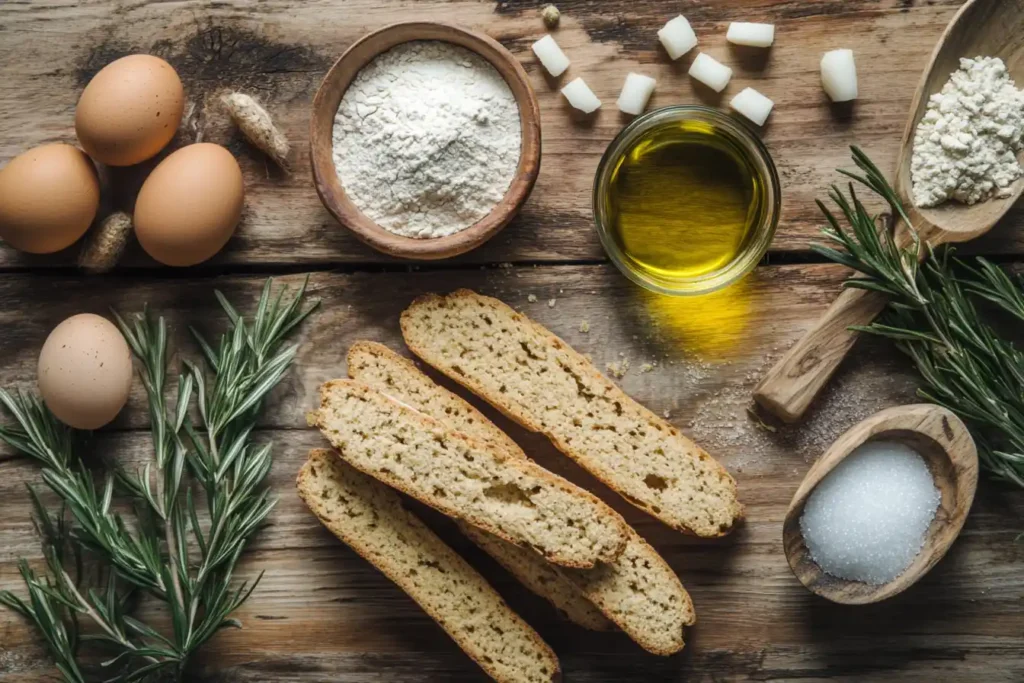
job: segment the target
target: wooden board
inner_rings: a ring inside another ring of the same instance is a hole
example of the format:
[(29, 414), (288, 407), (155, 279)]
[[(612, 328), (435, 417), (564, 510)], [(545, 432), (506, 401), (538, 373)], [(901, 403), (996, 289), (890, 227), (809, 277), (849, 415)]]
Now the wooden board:
[[(303, 422), (320, 382), (344, 374), (344, 354), (355, 339), (375, 339), (401, 349), (396, 316), (417, 294), (466, 286), (501, 298), (537, 319), (604, 366), (629, 360), (630, 369), (619, 381), (626, 391), (686, 431), (736, 473), (749, 522), (723, 542), (703, 543), (683, 537), (623, 503), (537, 436), (497, 419), (541, 463), (598, 493), (623, 513), (666, 557), (693, 595), (700, 618), (682, 655), (664, 659), (645, 654), (621, 634), (593, 634), (564, 623), (433, 513), (427, 521), (485, 574), (557, 651), (569, 682), (670, 681), (1018, 681), (1024, 679), (1021, 545), (1015, 542), (1024, 508), (1024, 493), (984, 482), (962, 538), (925, 581), (888, 604), (841, 610), (808, 594), (791, 575), (782, 553), (781, 525), (788, 502), (808, 466), (844, 429), (881, 408), (914, 401), (915, 378), (905, 359), (881, 341), (862, 343), (803, 425), (769, 432), (746, 414), (752, 385), (833, 299), (843, 275), (840, 268), (808, 262), (819, 222), (813, 203), (847, 160), (846, 146), (857, 141), (885, 168), (892, 165), (911, 92), (934, 41), (959, 3), (955, 0), (705, 0), (700, 2), (563, 0), (558, 40), (574, 61), (569, 77), (583, 75), (608, 106), (590, 123), (574, 119), (529, 52), (529, 44), (544, 33), (533, 2), (393, 0), (151, 1), (0, 1), (0, 163), (40, 141), (73, 139), (74, 102), (89, 76), (115, 57), (139, 50), (165, 55), (180, 71), (191, 99), (211, 102), (217, 90), (231, 86), (261, 95), (295, 144), (292, 176), (280, 175), (235, 136), (211, 107), (205, 139), (225, 142), (242, 163), (248, 190), (246, 215), (237, 237), (213, 263), (188, 271), (159, 270), (133, 247), (118, 275), (84, 279), (68, 269), (75, 254), (29, 259), (0, 245), (0, 386), (33, 387), (38, 349), (53, 325), (77, 312), (136, 311), (146, 302), (169, 318), (175, 350), (194, 358), (184, 327), (188, 322), (214, 333), (225, 322), (210, 293), (220, 287), (241, 309), (250, 311), (266, 274), (296, 285), (306, 270), (325, 307), (302, 328), (298, 364), (268, 403), (258, 437), (276, 443), (272, 484), (281, 502), (239, 569), (243, 577), (267, 569), (265, 581), (239, 614), (245, 629), (219, 634), (187, 679), (204, 683), (351, 681), (480, 681), (483, 675), (407, 597), (320, 527), (294, 494), (293, 480), (307, 450), (323, 443)], [(486, 247), (453, 261), (414, 267), (383, 258), (354, 241), (320, 206), (311, 185), (305, 147), (311, 94), (328, 66), (357, 36), (389, 22), (413, 19), (451, 19), (494, 36), (523, 61), (541, 100), (545, 154), (539, 183), (522, 216)], [(763, 134), (783, 176), (784, 214), (769, 262), (735, 288), (701, 299), (666, 299), (639, 291), (604, 261), (590, 218), (590, 185), (600, 154), (625, 121), (611, 106), (627, 70), (641, 71), (660, 79), (653, 105), (718, 102), (695, 90), (685, 74), (692, 56), (670, 65), (653, 34), (680, 10), (689, 16), (707, 51), (737, 68), (726, 97), (750, 84), (776, 99), (777, 108)], [(39, 479), (29, 461), (0, 448), (0, 589), (20, 590), (16, 559), (40, 560), (23, 486)], [(0, 611), (0, 683), (58, 681), (33, 631), (15, 616)], [(843, 45), (857, 48), (864, 99), (851, 109), (832, 109), (819, 90), (817, 66), (821, 51)], [(123, 416), (95, 440), (95, 455), (140, 462), (149, 453), (143, 398), (137, 387)], [(776, 21), (779, 40), (764, 63), (750, 61), (727, 46), (723, 36), (729, 20)], [(1010, 260), (1024, 252), (1024, 215), (1017, 210), (991, 236), (968, 249)], [(118, 176), (115, 202), (128, 204), (138, 177)]]
[[(305, 427), (304, 412), (314, 406), (319, 383), (344, 374), (344, 358), (349, 345), (357, 339), (372, 339), (399, 346), (398, 315), (420, 293), (468, 287), (499, 298), (524, 311), (591, 356), (602, 372), (609, 363), (629, 362), (630, 370), (621, 381), (624, 390), (655, 410), (693, 419), (715, 412), (705, 402), (708, 393), (728, 388), (738, 399), (747, 399), (746, 383), (755, 380), (799, 336), (839, 289), (844, 270), (827, 264), (763, 267), (737, 286), (706, 297), (672, 298), (651, 295), (630, 284), (610, 265), (470, 269), (466, 270), (335, 274), (312, 273), (308, 291), (324, 303), (313, 321), (302, 330), (297, 368), (278, 391), (265, 412), (265, 427), (293, 429)], [(112, 307), (125, 316), (140, 311), (145, 303), (167, 315), (176, 347), (194, 350), (186, 326), (192, 323), (213, 339), (225, 319), (211, 292), (216, 287), (241, 306), (257, 297), (264, 278), (248, 276), (198, 277), (169, 279), (116, 277), (97, 278), (0, 276), (0, 300), (10, 302), (3, 315), (9, 320), (0, 339), (0, 386), (34, 386), (38, 351), (52, 327), (77, 311), (106, 315)], [(113, 423), (116, 429), (141, 429), (147, 425), (143, 388), (134, 386), (130, 407)], [(887, 368), (864, 367), (859, 374), (881, 376), (902, 364), (893, 356)], [(304, 275), (278, 277), (278, 283), (298, 287)], [(640, 370), (645, 363), (658, 366), (649, 372)], [(585, 320), (588, 332), (579, 331)]]
[[(839, 268), (818, 265), (765, 267), (739, 287), (707, 300), (669, 300), (642, 295), (607, 265), (427, 273), (316, 274), (310, 284), (325, 306), (302, 330), (300, 361), (269, 407), (261, 437), (276, 443), (272, 483), (282, 502), (245, 561), (245, 570), (268, 569), (265, 582), (241, 614), (246, 629), (221, 635), (207, 648), (196, 681), (318, 680), (333, 675), (346, 680), (478, 680), (479, 673), (412, 602), (321, 528), (296, 497), (291, 483), (308, 449), (324, 442), (302, 422), (319, 382), (344, 374), (344, 353), (354, 340), (370, 337), (402, 350), (396, 315), (418, 293), (436, 288), (473, 287), (519, 306), (601, 364), (630, 359), (630, 369), (620, 382), (633, 395), (683, 428), (736, 474), (749, 515), (747, 524), (722, 543), (701, 543), (681, 536), (628, 506), (537, 437), (496, 418), (542, 464), (601, 494), (665, 555), (692, 593), (700, 616), (684, 655), (664, 660), (643, 653), (622, 635), (596, 635), (559, 622), (543, 603), (523, 591), (434, 514), (427, 518), (486, 574), (558, 651), (570, 681), (615, 681), (633, 674), (644, 679), (699, 680), (804, 679), (879, 680), (967, 680), (982, 670), (1008, 682), (1024, 674), (1018, 639), (1024, 620), (1018, 604), (1024, 581), (1015, 569), (1023, 551), (1013, 542), (1024, 496), (985, 485), (963, 537), (932, 575), (893, 602), (856, 611), (838, 608), (808, 594), (791, 575), (782, 554), (781, 523), (791, 496), (809, 464), (842, 431), (877, 409), (912, 401), (915, 381), (903, 362), (880, 343), (866, 344), (845, 368), (805, 426), (768, 432), (746, 414), (750, 390), (762, 371), (804, 328), (830, 297), (842, 276)], [(8, 359), (0, 379), (6, 385), (31, 382), (35, 352), (48, 328), (75, 307), (100, 311), (107, 303), (129, 312), (146, 301), (169, 317), (177, 350), (192, 357), (195, 352), (180, 331), (192, 319), (215, 331), (220, 320), (209, 290), (215, 285), (236, 301), (253, 301), (263, 280), (253, 277), (177, 280), (28, 278), (19, 276), (0, 279), (0, 299), (37, 304), (31, 312), (20, 305), (18, 333), (0, 339), (0, 356)], [(23, 485), (37, 480), (35, 467), (20, 457), (4, 462), (0, 497), (0, 587), (17, 589), (16, 558), (38, 556)], [(6, 659), (0, 657), (0, 681), (36, 681), (49, 668), (29, 629), (0, 612), (0, 641), (8, 645)], [(101, 438), (96, 451), (135, 461), (147, 456), (142, 397), (136, 394), (116, 431)], [(68, 290), (81, 292), (74, 305), (64, 301)], [(295, 285), (298, 275), (281, 279)]]
[[(671, 64), (656, 38), (657, 28), (682, 9), (678, 2), (615, 0), (562, 2), (563, 20), (556, 37), (574, 63), (560, 81), (547, 80), (528, 46), (545, 33), (533, 2), (415, 2), (352, 0), (329, 2), (116, 2), (93, 0), (75, 3), (6, 2), (0, 13), (0, 160), (47, 140), (73, 140), (74, 103), (89, 77), (114, 58), (139, 51), (163, 55), (180, 70), (189, 99), (207, 107), (206, 140), (227, 142), (243, 164), (249, 194), (245, 219), (234, 241), (212, 264), (312, 265), (390, 261), (359, 243), (322, 208), (310, 182), (307, 144), (311, 96), (328, 67), (352, 41), (371, 29), (395, 21), (419, 19), (455, 20), (497, 38), (524, 62), (540, 99), (543, 128), (543, 162), (538, 184), (521, 218), (485, 247), (458, 259), (460, 263), (587, 260), (603, 259), (590, 213), (590, 190), (599, 157), (626, 120), (613, 105), (628, 70), (656, 76), (659, 84), (650, 107), (681, 103), (722, 105), (746, 85), (757, 87), (777, 102), (763, 136), (777, 163), (785, 189), (783, 212), (773, 252), (803, 252), (817, 238), (820, 222), (813, 200), (839, 178), (834, 169), (849, 166), (848, 146), (855, 143), (867, 150), (882, 169), (893, 167), (911, 95), (934, 42), (958, 5), (958, 0), (818, 0), (705, 1), (684, 8), (701, 39), (700, 48), (735, 68), (734, 79), (720, 98), (694, 85), (685, 72), (695, 52)], [(226, 87), (258, 93), (294, 144), (292, 176), (280, 175), (227, 128), (213, 96)], [(863, 98), (852, 107), (831, 107), (820, 86), (818, 62), (823, 51), (844, 45), (857, 48)], [(723, 37), (729, 20), (762, 20), (778, 22), (777, 43), (763, 58), (730, 48)], [(606, 105), (592, 121), (573, 118), (557, 87), (574, 76), (583, 76)], [(1018, 253), (1024, 251), (1024, 214), (1016, 211), (976, 248)], [(17, 268), (73, 262), (73, 257), (32, 259), (0, 247), (0, 267)], [(130, 204), (133, 181), (117, 176), (120, 202)], [(126, 265), (153, 266), (151, 261), (133, 247)]]

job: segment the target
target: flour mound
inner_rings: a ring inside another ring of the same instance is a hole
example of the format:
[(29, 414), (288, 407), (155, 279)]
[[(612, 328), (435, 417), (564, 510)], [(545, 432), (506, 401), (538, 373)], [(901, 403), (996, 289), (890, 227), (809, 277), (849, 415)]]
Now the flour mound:
[(465, 48), (441, 41), (415, 41), (395, 46), (361, 69), (342, 98), (333, 127), (333, 161), (347, 195), (364, 214), (393, 233), (414, 238), (434, 238), (454, 234), (478, 222), (501, 200), (515, 176), (521, 148), (520, 117), (514, 95), (506, 82), (489, 62)]
[(916, 130), (911, 167), (914, 204), (919, 207), (932, 207), (949, 200), (972, 204), (988, 199), (994, 195), (1002, 197), (1010, 194), (1009, 187), (1022, 173), (1017, 157), (1024, 134), (1024, 91), (1018, 90), (1009, 76), (1004, 62), (998, 58), (960, 59), (960, 69), (953, 73), (940, 92), (931, 96), (926, 112)]

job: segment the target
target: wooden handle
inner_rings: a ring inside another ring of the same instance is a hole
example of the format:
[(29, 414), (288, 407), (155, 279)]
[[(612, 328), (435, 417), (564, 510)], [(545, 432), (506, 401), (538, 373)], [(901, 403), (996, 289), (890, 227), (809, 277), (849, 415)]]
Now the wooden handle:
[(856, 340), (858, 333), (847, 328), (852, 325), (867, 325), (885, 308), (887, 297), (877, 292), (858, 289), (845, 289), (813, 328), (787, 352), (785, 356), (771, 369), (754, 390), (754, 398), (757, 403), (785, 422), (794, 422), (800, 419), (810, 404), (832, 375)]
[[(878, 292), (849, 288), (843, 290), (832, 305), (811, 330), (805, 334), (767, 374), (754, 389), (753, 397), (758, 404), (783, 421), (790, 423), (798, 421), (841, 363), (856, 341), (858, 332), (848, 330), (848, 326), (869, 325), (886, 306), (887, 298)], [(914, 237), (935, 247), (948, 241), (958, 241), (965, 233), (951, 233), (938, 227), (918, 211), (908, 199), (903, 202), (914, 231), (901, 223), (895, 226), (894, 240), (898, 248), (905, 249), (914, 243)], [(922, 259), (928, 250), (922, 249), (917, 256)]]

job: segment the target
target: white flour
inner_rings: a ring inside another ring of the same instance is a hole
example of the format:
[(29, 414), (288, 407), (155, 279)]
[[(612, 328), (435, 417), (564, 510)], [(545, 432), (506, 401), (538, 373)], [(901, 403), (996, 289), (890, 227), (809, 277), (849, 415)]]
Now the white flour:
[(343, 96), (333, 127), (333, 160), (344, 190), (362, 212), (393, 233), (416, 238), (433, 238), (453, 234), (476, 223), (500, 201), (514, 177), (521, 148), (520, 118), (513, 92), (491, 63), (464, 48), (440, 41), (418, 41), (402, 44), (377, 57), (359, 72)]
[(1003, 61), (997, 58), (960, 59), (960, 69), (953, 73), (940, 92), (930, 98), (926, 112), (918, 126), (914, 142), (911, 169), (914, 204), (920, 207), (936, 206), (950, 199), (969, 204), (988, 199), (993, 195), (1008, 196), (1008, 187), (1022, 172), (1015, 154), (1021, 149), (1024, 132), (1024, 91), (1018, 90), (1010, 79)]

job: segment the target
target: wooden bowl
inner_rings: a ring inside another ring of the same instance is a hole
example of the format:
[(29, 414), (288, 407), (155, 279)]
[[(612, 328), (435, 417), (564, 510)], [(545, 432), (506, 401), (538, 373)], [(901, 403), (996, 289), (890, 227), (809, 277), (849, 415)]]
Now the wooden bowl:
[[(999, 57), (1004, 61), (1010, 77), (1020, 84), (1024, 78), (1024, 43), (1019, 39), (1024, 27), (1024, 2), (1003, 0), (967, 0), (951, 20), (935, 47), (916, 90), (902, 139), (894, 185), (904, 204), (915, 230), (933, 246), (947, 242), (962, 242), (974, 239), (992, 229), (1017, 201), (1024, 190), (1024, 179), (1019, 178), (1008, 186), (1006, 196), (995, 196), (971, 205), (948, 201), (936, 207), (917, 208), (911, 199), (912, 189), (911, 168), (914, 142), (917, 128), (926, 111), (931, 95), (940, 92), (952, 73), (960, 68), (960, 59), (981, 56)], [(1018, 160), (1024, 162), (1024, 150), (1017, 154)]]
[[(426, 260), (446, 258), (472, 250), (491, 238), (510, 222), (530, 194), (539, 172), (541, 153), (540, 117), (537, 99), (525, 71), (512, 54), (490, 37), (455, 26), (437, 22), (409, 22), (393, 24), (365, 36), (349, 47), (328, 72), (314, 97), (310, 136), (311, 163), (316, 190), (326, 209), (361, 240), (381, 252), (398, 257)], [(470, 227), (452, 235), (436, 238), (417, 239), (395, 234), (383, 228), (360, 211), (345, 193), (335, 168), (332, 156), (332, 135), (335, 116), (344, 93), (360, 69), (380, 54), (402, 43), (417, 40), (439, 40), (459, 45), (477, 54), (492, 64), (508, 84), (517, 101), (521, 122), (522, 145), (516, 175), (504, 196), (491, 212)]]
[[(842, 435), (811, 468), (795, 494), (784, 521), (783, 532), (784, 549), (792, 571), (808, 590), (833, 602), (845, 604), (866, 604), (881, 601), (902, 592), (927, 573), (944, 555), (961, 530), (974, 497), (978, 475), (978, 459), (974, 442), (962, 421), (950, 411), (936, 405), (918, 404), (884, 410), (866, 419)], [(927, 531), (922, 549), (905, 571), (889, 583), (876, 585), (842, 579), (825, 573), (812, 559), (803, 539), (799, 521), (810, 493), (838, 464), (864, 442), (881, 440), (901, 442), (916, 450), (925, 460), (941, 495), (939, 506)]]

